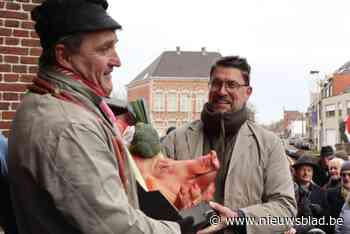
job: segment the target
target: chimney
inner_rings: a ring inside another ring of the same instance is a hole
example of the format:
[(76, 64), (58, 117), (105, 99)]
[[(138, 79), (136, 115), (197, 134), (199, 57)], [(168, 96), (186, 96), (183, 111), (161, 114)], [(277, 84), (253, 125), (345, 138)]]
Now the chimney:
[(201, 49), (202, 55), (206, 55), (206, 47), (202, 47)]
[(180, 46), (177, 46), (176, 49), (176, 53), (179, 54), (181, 53), (180, 48)]

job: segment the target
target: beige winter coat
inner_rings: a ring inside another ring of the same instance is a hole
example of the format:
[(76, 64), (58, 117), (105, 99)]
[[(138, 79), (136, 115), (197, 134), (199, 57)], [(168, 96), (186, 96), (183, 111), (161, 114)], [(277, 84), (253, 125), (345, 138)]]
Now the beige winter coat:
[[(118, 171), (118, 165), (112, 145), (109, 132), (111, 127), (107, 125), (105, 121), (99, 121), (94, 114), (75, 104), (63, 101), (48, 95), (27, 94), (19, 108), (12, 126), (12, 132), (9, 142), (9, 176), (11, 181), (12, 197), (20, 233), (28, 234), (143, 234), (180, 233), (179, 225), (173, 222), (157, 221), (145, 216), (137, 207), (137, 199), (134, 186), (129, 186), (128, 195), (124, 191)], [(129, 175), (129, 184), (135, 180)]]
[[(239, 131), (230, 162), (227, 177), (225, 183), (225, 196), (224, 205), (234, 210), (239, 209), (243, 211), (247, 217), (291, 217), (296, 215), (296, 205), (292, 180), (286, 156), (284, 150), (278, 137), (271, 133), (255, 125), (254, 123), (248, 121), (244, 123)], [(164, 153), (171, 158), (180, 159), (185, 159), (194, 158), (203, 154), (203, 123), (199, 120), (173, 132), (163, 141), (164, 149)], [(283, 233), (287, 228), (287, 226), (273, 225), (247, 225), (247, 234), (256, 234)], [(227, 233), (233, 233), (228, 228)]]

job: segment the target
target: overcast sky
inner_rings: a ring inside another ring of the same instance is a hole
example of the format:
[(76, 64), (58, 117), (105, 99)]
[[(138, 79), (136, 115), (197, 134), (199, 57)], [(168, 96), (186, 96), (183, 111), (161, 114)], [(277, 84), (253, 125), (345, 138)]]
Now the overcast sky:
[[(350, 59), (350, 0), (229, 0), (201, 1), (179, 0), (175, 1), (159, 0), (137, 1), (133, 0), (123, 1), (109, 0), (109, 14), (123, 26), (123, 30), (117, 33), (119, 40), (117, 48), (122, 61), (122, 67), (114, 70), (113, 79), (116, 86), (127, 84), (140, 72), (165, 50), (175, 50), (176, 46), (180, 46), (182, 50), (198, 51), (202, 47), (206, 47), (208, 51), (215, 51), (225, 55), (239, 55), (247, 58), (252, 67), (251, 85), (253, 86), (253, 93), (250, 100), (257, 108), (257, 120), (261, 123), (266, 123), (283, 118), (283, 109), (305, 111), (309, 102), (309, 91), (312, 84), (311, 81), (333, 72)], [(320, 70), (320, 75), (310, 75), (309, 70)]]

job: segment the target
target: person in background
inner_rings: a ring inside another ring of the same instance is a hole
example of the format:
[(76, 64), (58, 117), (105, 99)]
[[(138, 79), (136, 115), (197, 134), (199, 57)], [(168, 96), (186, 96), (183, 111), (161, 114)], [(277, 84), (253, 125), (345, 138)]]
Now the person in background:
[(328, 182), (330, 177), (329, 170), (329, 161), (334, 158), (334, 151), (332, 147), (330, 146), (323, 146), (321, 149), (320, 155), (320, 159), (318, 165), (318, 167), (314, 174), (313, 180), (318, 186), (322, 187)]
[(10, 192), (8, 180), (8, 170), (7, 166), (8, 148), (8, 144), (7, 139), (0, 131), (0, 225), (4, 230), (4, 234), (16, 234), (18, 233), (17, 229), (16, 222), (13, 210), (10, 196)]
[(345, 234), (350, 233), (350, 194), (348, 194), (339, 216), (342, 220), (342, 223), (340, 224), (337, 223), (335, 227), (334, 233), (337, 234)]
[(164, 142), (163, 141), (167, 135), (168, 135), (177, 128), (173, 126), (171, 126), (167, 128), (166, 133), (165, 135), (160, 138), (160, 142)]
[(7, 138), (0, 132), (0, 172), (2, 177), (7, 177), (7, 173), (8, 173), (6, 158), (7, 158), (8, 146)]
[[(297, 160), (293, 166), (295, 170), (295, 180), (298, 185), (297, 190), (295, 191), (297, 199), (298, 211), (297, 217), (307, 217), (320, 218), (326, 216), (327, 208), (326, 193), (317, 185), (312, 182), (313, 174), (314, 171), (317, 167), (310, 156), (305, 155), (301, 157)], [(297, 233), (308, 233), (315, 230), (315, 228), (319, 228), (325, 231), (327, 230), (327, 227), (308, 225), (299, 225), (294, 227)]]
[[(333, 218), (338, 218), (340, 214), (342, 208), (349, 193), (350, 189), (350, 162), (348, 161), (344, 162), (341, 168), (341, 186), (335, 187), (336, 188), (331, 188), (326, 191), (328, 207), (329, 207), (328, 214)], [(334, 226), (330, 226), (330, 228), (329, 233), (332, 234), (334, 231)]]
[(344, 160), (340, 158), (335, 157), (329, 161), (329, 170), (330, 178), (328, 182), (322, 188), (326, 190), (328, 189), (337, 187), (341, 185), (341, 181), (340, 174), (342, 165), (344, 162)]

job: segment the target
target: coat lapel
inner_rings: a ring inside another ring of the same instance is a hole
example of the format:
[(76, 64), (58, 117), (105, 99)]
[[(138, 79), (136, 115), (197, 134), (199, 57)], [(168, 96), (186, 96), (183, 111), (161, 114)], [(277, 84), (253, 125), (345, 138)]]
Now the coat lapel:
[(249, 157), (249, 155), (251, 143), (250, 137), (252, 137), (252, 133), (249, 128), (247, 124), (247, 122), (245, 122), (242, 126), (238, 133), (236, 141), (231, 157), (227, 175), (226, 180), (226, 181), (238, 160), (243, 160), (242, 157)]
[(192, 155), (190, 156), (194, 158), (203, 155), (203, 138), (204, 138), (202, 129), (203, 127), (203, 123), (202, 125), (201, 121), (197, 121), (192, 123), (191, 124), (186, 132), (186, 139), (188, 151), (188, 155)]

